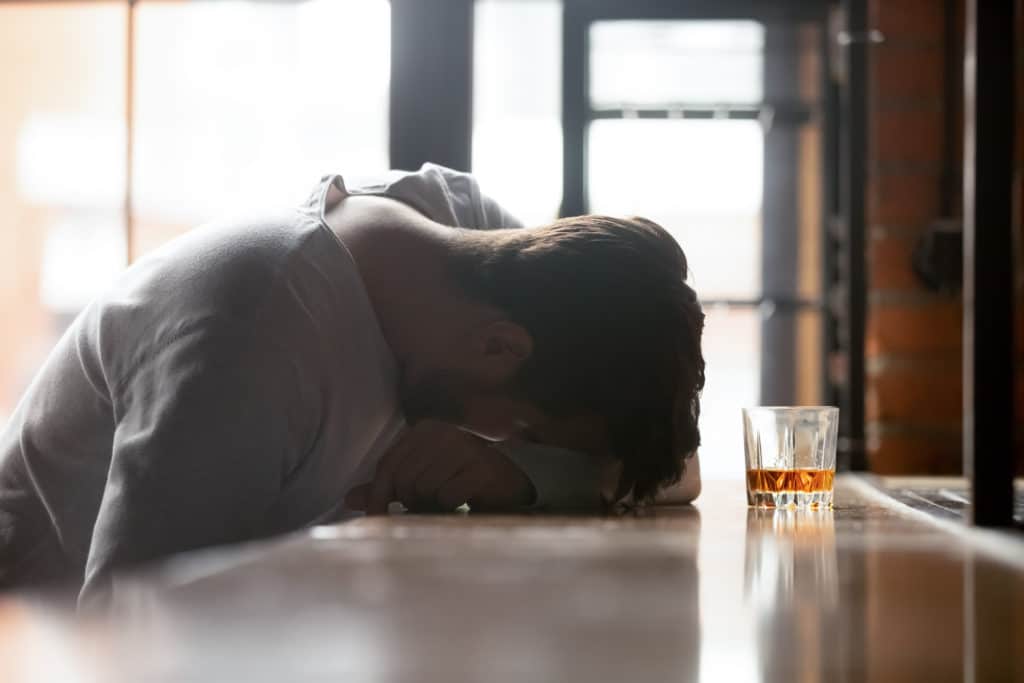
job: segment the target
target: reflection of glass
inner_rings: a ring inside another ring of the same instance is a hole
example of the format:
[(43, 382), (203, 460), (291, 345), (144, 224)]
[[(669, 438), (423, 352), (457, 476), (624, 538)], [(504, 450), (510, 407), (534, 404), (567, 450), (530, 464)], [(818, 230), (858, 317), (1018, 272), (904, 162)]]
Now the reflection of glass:
[(747, 534), (746, 581), (747, 595), (758, 604), (766, 606), (778, 606), (797, 599), (800, 594), (813, 595), (815, 604), (824, 607), (835, 607), (838, 602), (837, 555), (836, 550), (833, 512), (829, 510), (771, 509), (750, 508), (747, 517)]
[(828, 407), (766, 407), (743, 409), (748, 504), (766, 507), (831, 507), (832, 503), (835, 467), (838, 408)]
[(597, 21), (590, 29), (591, 61), (591, 98), (595, 107), (673, 103), (756, 103), (762, 99), (764, 26), (752, 21), (657, 21)]
[(752, 508), (748, 510), (745, 567), (745, 597), (757, 614), (759, 653), (763, 680), (826, 680), (824, 662), (834, 658), (828, 654), (834, 649), (839, 600), (839, 571), (832, 510), (773, 510)]

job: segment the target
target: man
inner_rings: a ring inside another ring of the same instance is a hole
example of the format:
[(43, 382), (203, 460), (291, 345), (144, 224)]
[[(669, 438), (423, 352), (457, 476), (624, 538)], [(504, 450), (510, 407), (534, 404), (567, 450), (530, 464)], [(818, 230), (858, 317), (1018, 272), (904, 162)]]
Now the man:
[(643, 502), (677, 480), (698, 444), (697, 418), (705, 368), (699, 345), (704, 316), (686, 280), (686, 257), (667, 233), (647, 220), (589, 216), (523, 229), (465, 174), (429, 164), (416, 173), (393, 172), (378, 182), (359, 184), (326, 177), (305, 205), (281, 216), (200, 228), (137, 261), (109, 294), (90, 304), (59, 342), (0, 436), (0, 586), (59, 581), (81, 588), (82, 602), (103, 599), (116, 569), (183, 550), (262, 537), (336, 519), (354, 509), (381, 514), (395, 500), (412, 509), (500, 509), (591, 507), (628, 494)]

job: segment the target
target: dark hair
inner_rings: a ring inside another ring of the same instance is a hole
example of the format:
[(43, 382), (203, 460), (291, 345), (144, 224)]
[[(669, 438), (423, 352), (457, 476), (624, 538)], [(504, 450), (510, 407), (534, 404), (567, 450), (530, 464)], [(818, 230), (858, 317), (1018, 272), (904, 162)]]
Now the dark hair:
[(534, 351), (515, 379), (514, 390), (552, 416), (595, 415), (606, 420), (614, 456), (623, 462), (623, 477), (638, 501), (651, 500), (660, 488), (679, 481), (687, 459), (699, 446), (699, 397), (705, 381), (701, 344), (704, 316), (693, 289), (686, 284), (687, 260), (679, 244), (662, 227), (647, 219), (589, 215), (563, 219), (543, 227), (488, 233), (475, 240), (468, 233), (453, 264), (456, 282), (470, 295), (504, 311), (510, 319), (524, 326), (534, 338)]

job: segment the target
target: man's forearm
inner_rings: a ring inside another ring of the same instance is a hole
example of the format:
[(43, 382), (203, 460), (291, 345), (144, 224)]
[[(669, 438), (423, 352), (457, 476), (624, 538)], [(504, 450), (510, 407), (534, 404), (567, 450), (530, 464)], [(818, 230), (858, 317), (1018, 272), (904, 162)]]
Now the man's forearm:
[(677, 484), (658, 493), (655, 503), (674, 504), (688, 504), (697, 498), (701, 491), (701, 480), (699, 456), (695, 455), (686, 461), (686, 465), (683, 477)]
[[(621, 471), (619, 464), (576, 451), (523, 441), (507, 441), (493, 444), (528, 475), (536, 490), (537, 498), (533, 507), (546, 510), (597, 509), (607, 504), (618, 502), (616, 491)], [(687, 460), (683, 478), (675, 485), (660, 492), (654, 502), (666, 504), (687, 504), (696, 499), (701, 492), (701, 481), (699, 457), (695, 455)]]
[(541, 444), (516, 440), (494, 442), (493, 447), (501, 452), (527, 475), (534, 486), (536, 497), (532, 509), (553, 511), (568, 510), (599, 510), (607, 500), (603, 494), (608, 476), (608, 467), (605, 461), (582, 452)]

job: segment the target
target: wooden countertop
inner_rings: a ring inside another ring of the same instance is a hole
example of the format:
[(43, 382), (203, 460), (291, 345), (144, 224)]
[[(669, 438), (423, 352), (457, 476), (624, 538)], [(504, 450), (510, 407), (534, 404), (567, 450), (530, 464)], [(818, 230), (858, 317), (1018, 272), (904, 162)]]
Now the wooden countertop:
[(741, 482), (709, 482), (696, 507), (660, 508), (643, 517), (398, 516), (360, 519), (268, 542), (183, 556), (135, 577), (120, 586), (116, 619), (82, 622), (26, 602), (0, 601), (0, 681), (199, 680), (291, 681), (323, 678), (368, 681), (631, 681), (635, 680), (770, 681), (1024, 681), (1024, 543), (1019, 536), (953, 529), (889, 501), (863, 480), (846, 474), (838, 478), (835, 511), (809, 512), (747, 510)]

